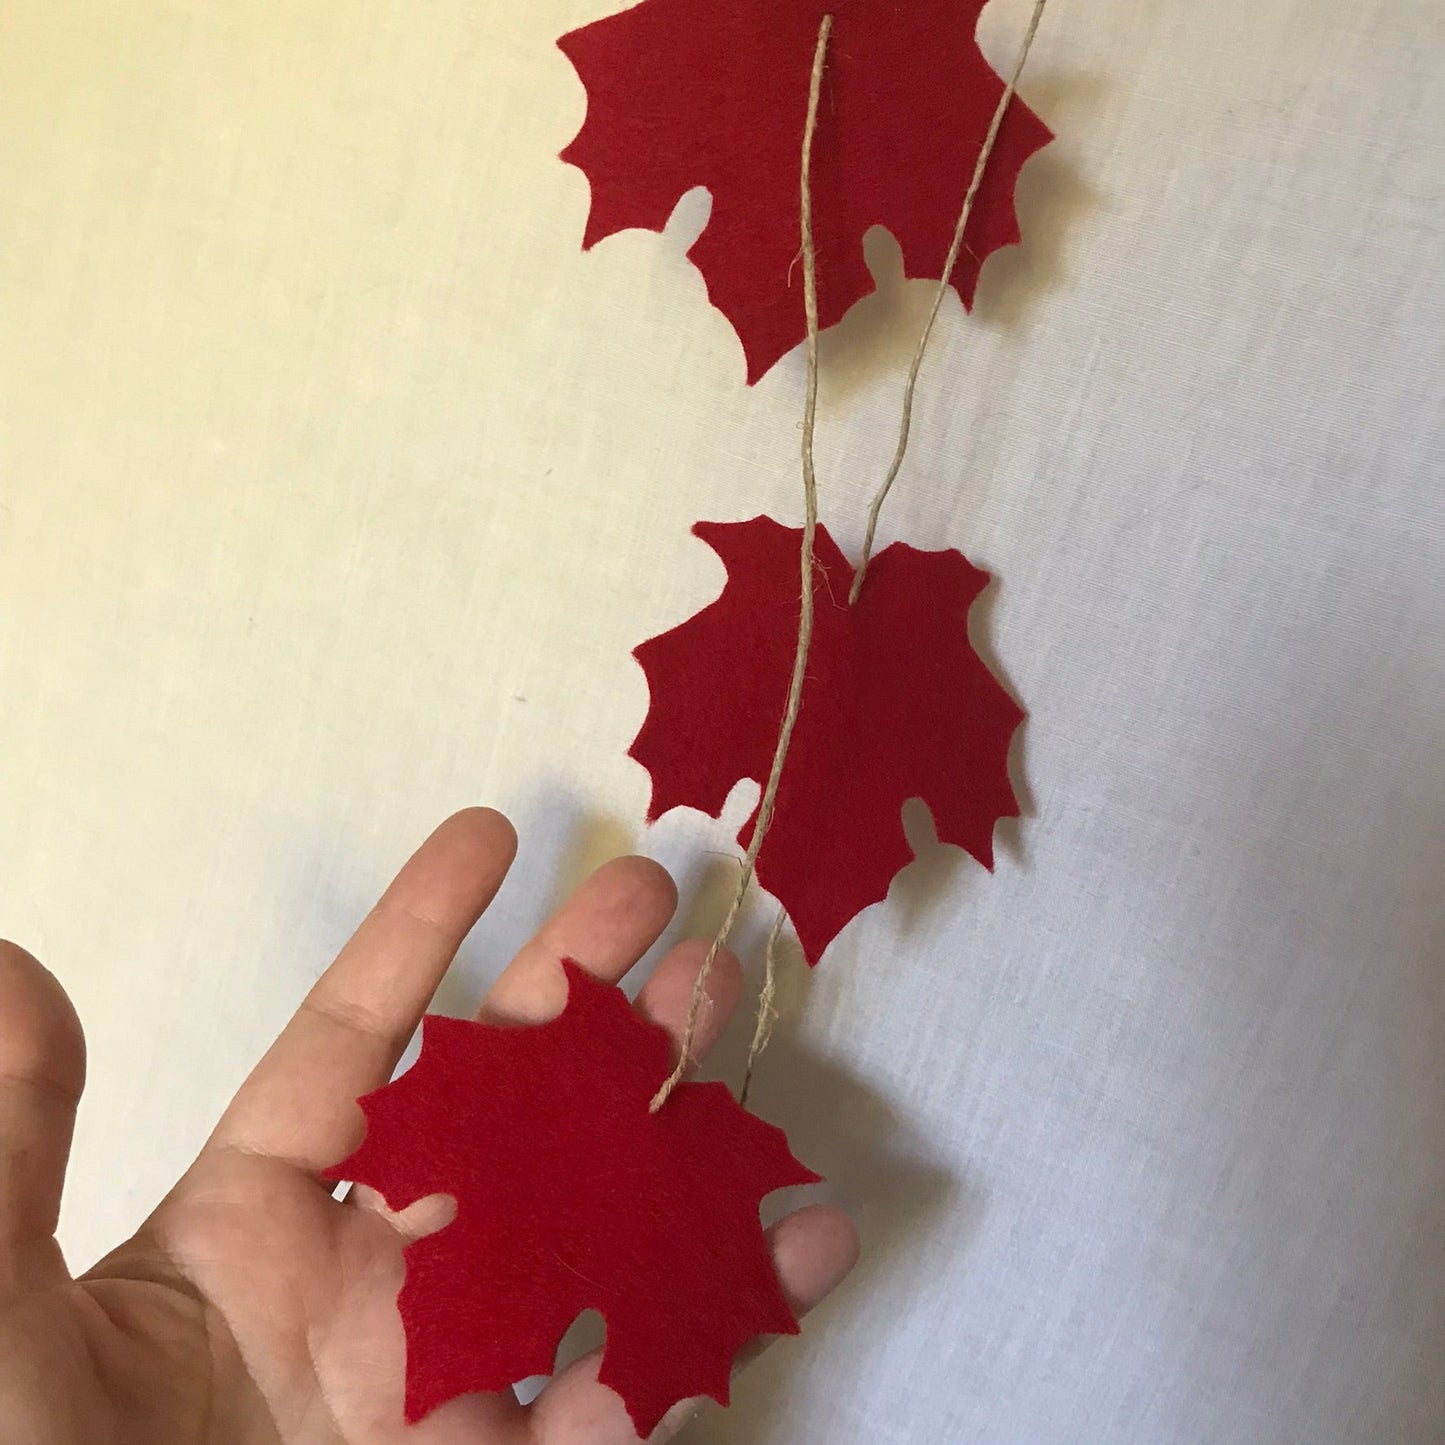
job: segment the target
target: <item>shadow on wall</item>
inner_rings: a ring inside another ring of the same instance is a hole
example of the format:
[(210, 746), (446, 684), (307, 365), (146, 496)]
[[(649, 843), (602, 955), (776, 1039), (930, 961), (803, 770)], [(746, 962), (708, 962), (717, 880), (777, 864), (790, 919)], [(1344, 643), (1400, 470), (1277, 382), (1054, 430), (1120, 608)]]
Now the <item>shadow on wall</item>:
[[(764, 1203), (765, 1222), (816, 1198), (837, 1204), (856, 1222), (862, 1239), (861, 1262), (840, 1289), (805, 1322), (801, 1338), (775, 1340), (736, 1383), (731, 1406), (725, 1412), (709, 1403), (682, 1436), (691, 1443), (771, 1440), (769, 1421), (793, 1389), (793, 1375), (814, 1353), (827, 1354), (829, 1317), (884, 1307), (896, 1321), (926, 1267), (928, 1236), (948, 1220), (952, 1237), (971, 1234), (986, 1205), (982, 1193), (935, 1162), (926, 1144), (890, 1106), (850, 1071), (810, 1049), (799, 1034), (812, 977), (791, 940), (780, 963), (780, 1023), (755, 1075), (749, 1108), (784, 1129), (797, 1156), (825, 1177), (825, 1184), (812, 1189), (782, 1191)], [(734, 1022), (710, 1060), (705, 1073), (736, 1085), (743, 1076), (756, 990), (748, 990)]]
[(1101, 114), (1110, 87), (1119, 78), (1102, 73), (1031, 71), (1025, 75), (1020, 93), (1053, 129), (1056, 139), (1030, 159), (1021, 171), (1015, 197), (1022, 242), (992, 254), (982, 270), (973, 313), (976, 320), (989, 327), (1011, 332), (1025, 323), (1035, 305), (1069, 279), (1068, 250), (1070, 239), (1083, 228), (1084, 221), (1103, 204), (1103, 198), (1065, 159), (1074, 137), (1083, 135)]
[[(1390, 1373), (1362, 1420), (1365, 1436), (1423, 1445), (1445, 1439), (1445, 1293), (1445, 1106), (1445, 910), (1441, 910), (1429, 947), (1420, 952), (1406, 995), (1417, 1002), (1400, 1013), (1387, 1047), (1402, 1072), (1396, 1081), (1391, 1104), (1404, 1145), (1420, 1176), (1414, 1188), (1421, 1207), (1412, 1208), (1409, 1194), (1402, 1193), (1393, 1232), (1384, 1237), (1380, 1266), (1394, 1278), (1385, 1312), (1387, 1326), (1398, 1341)], [(1445, 892), (1445, 870), (1442, 866), (1440, 888)]]
[[(1301, 710), (1272, 741), (1282, 787), (1268, 790), (1265, 816), (1244, 823), (1236, 870), (1243, 883), (1232, 903), (1240, 980), (1258, 1012), (1233, 1019), (1209, 1041), (1221, 1062), (1223, 1103), (1240, 1122), (1225, 1169), (1212, 1182), (1217, 1246), (1227, 1279), (1202, 1327), (1222, 1339), (1227, 1322), (1248, 1366), (1217, 1346), (1199, 1351), (1216, 1369), (1246, 1380), (1257, 1416), (1279, 1430), (1304, 1423), (1314, 1437), (1430, 1445), (1445, 1438), (1445, 1011), (1445, 721), (1420, 705), (1427, 691), (1393, 701), (1368, 661), (1357, 669), (1343, 649), (1326, 665), (1334, 698), (1313, 697), (1319, 713)], [(1328, 871), (1335, 900), (1316, 913), (1290, 900), (1288, 879)], [(1267, 978), (1250, 955), (1251, 937), (1275, 963)], [(1310, 642), (1323, 651), (1341, 646), (1322, 629)], [(1326, 825), (1305, 833), (1298, 817), (1311, 815)]]
[(1070, 1390), (1099, 1398), (1148, 1349), (1148, 1382), (1099, 1423), (1100, 1439), (1380, 1441), (1417, 1445), (1445, 1440), (1445, 897), (1445, 729), (1429, 650), (1434, 601), (1372, 571), (1370, 559), (1342, 549), (1342, 561), (1271, 581), (1281, 600), (1210, 647), (1207, 678), (1193, 687), (1197, 729), (1142, 762), (1161, 779), (1149, 839), (1112, 833), (1115, 844), (1158, 853), (1152, 887), (1172, 937), (1193, 940), (1173, 982), (1173, 1026), (1149, 1008), (1122, 1022), (1113, 1050), (1150, 1087), (1117, 1094), (1114, 1123), (1147, 1146), (1126, 1287), (1093, 1301), (1100, 1325), (1118, 1345), (1080, 1371)]

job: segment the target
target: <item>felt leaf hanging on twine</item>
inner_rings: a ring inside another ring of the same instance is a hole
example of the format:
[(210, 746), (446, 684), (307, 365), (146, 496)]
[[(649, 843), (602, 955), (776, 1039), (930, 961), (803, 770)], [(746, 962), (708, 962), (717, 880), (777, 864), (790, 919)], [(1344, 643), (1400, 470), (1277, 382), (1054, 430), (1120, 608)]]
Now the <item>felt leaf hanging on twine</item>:
[(461, 1393), (504, 1390), (521, 1378), (552, 1371), (560, 1338), (583, 1310), (597, 1309), (608, 1327), (600, 1380), (620, 1394), (640, 1436), (646, 1437), (676, 1401), (703, 1394), (727, 1404), (730, 1371), (738, 1349), (760, 1334), (796, 1334), (798, 1325), (779, 1285), (759, 1221), (759, 1201), (774, 1189), (818, 1180), (792, 1156), (782, 1132), (742, 1109), (722, 1083), (681, 1083), (665, 1109), (650, 1113), (649, 1102), (672, 1066), (667, 1033), (638, 1015), (621, 992), (566, 960), (569, 999), (561, 1016), (537, 1027), (505, 1027), (428, 1015), (418, 1062), (394, 1081), (360, 1101), (368, 1126), (362, 1147), (325, 1176), (370, 1184), (396, 1210), (439, 1192), (457, 1199), (454, 1221), (406, 1247), (406, 1278), (398, 1300), (407, 1342), (406, 1416), (414, 1422)]
[[(777, 795), (775, 814), (756, 861), (757, 880), (787, 911), (810, 964), (853, 916), (886, 895), (893, 877), (913, 857), (900, 821), (903, 801), (920, 796), (932, 811), (939, 840), (958, 845), (991, 870), (995, 823), (1019, 814), (1006, 763), (1011, 737), (1024, 714), (974, 651), (968, 639), (968, 612), (990, 578), (955, 550), (927, 552), (896, 542), (873, 558), (857, 602), (847, 602), (854, 572), (825, 528), (818, 528), (814, 572), (815, 617), (801, 707)], [(729, 574), (720, 598), (683, 624), (635, 648), (651, 692), (648, 714), (629, 751), (651, 774), (650, 822), (676, 806), (692, 806), (717, 818), (738, 779), (768, 777), (793, 664), (799, 614), (798, 531), (762, 516), (740, 523), (698, 522), (692, 530), (718, 553)], [(752, 836), (755, 813), (737, 837), (745, 850)]]
[[(798, 268), (798, 147), (807, 101), (806, 79), (821, 20), (837, 10), (813, 149), (819, 324), (827, 328), (875, 287), (861, 248), (865, 231), (879, 224), (896, 236), (908, 277), (942, 278), (963, 194), (1004, 88), (974, 40), (982, 0), (742, 0), (645, 0), (565, 35), (560, 39), (589, 96), (584, 125), (561, 156), (584, 171), (592, 190), (583, 248), (628, 227), (662, 231), (682, 194), (703, 185), (712, 193), (711, 219), (690, 251), (714, 302), (742, 339), (750, 384), (805, 337), (805, 322)], [(1046, 125), (1018, 101), (1005, 116), (950, 280), (970, 305), (981, 265), (990, 252), (1019, 240), (1013, 193), (1022, 164), (1051, 138)]]

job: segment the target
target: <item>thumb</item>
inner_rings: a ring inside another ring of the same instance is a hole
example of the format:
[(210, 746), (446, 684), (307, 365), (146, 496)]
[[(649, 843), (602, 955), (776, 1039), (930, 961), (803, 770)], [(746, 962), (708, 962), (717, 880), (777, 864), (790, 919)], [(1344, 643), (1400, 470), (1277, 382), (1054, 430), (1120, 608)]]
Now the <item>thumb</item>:
[(85, 1045), (79, 1020), (60, 983), (25, 950), (0, 940), (0, 1279), (10, 1276), (27, 1251), (55, 1234), (77, 1103), (85, 1082)]

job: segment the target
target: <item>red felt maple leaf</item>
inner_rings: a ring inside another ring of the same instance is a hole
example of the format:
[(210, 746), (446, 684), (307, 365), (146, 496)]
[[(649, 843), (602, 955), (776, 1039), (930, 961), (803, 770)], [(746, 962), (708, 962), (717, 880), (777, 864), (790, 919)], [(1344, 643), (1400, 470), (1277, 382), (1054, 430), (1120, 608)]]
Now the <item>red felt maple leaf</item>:
[(413, 1422), (460, 1393), (502, 1390), (528, 1375), (551, 1372), (559, 1342), (579, 1312), (596, 1308), (608, 1325), (600, 1379), (621, 1396), (640, 1435), (646, 1437), (676, 1401), (701, 1394), (725, 1403), (735, 1352), (759, 1334), (797, 1333), (797, 1324), (774, 1272), (759, 1220), (759, 1202), (772, 1190), (819, 1179), (794, 1159), (782, 1132), (741, 1108), (722, 1083), (681, 1083), (656, 1114), (648, 1106), (672, 1065), (667, 1033), (636, 1013), (620, 990), (600, 982), (568, 960), (568, 1004), (557, 1020), (536, 1027), (504, 1027), (438, 1016), (425, 1018), (420, 1056), (410, 1071), (360, 1100), (368, 1124), (362, 1147), (326, 1175), (374, 1186), (394, 1210), (438, 1192), (456, 1197), (457, 1217), (444, 1228), (409, 1245), (399, 1305), (407, 1342), (406, 1416)]
[[(710, 220), (689, 254), (701, 271), (713, 303), (730, 319), (743, 344), (751, 384), (806, 335), (797, 265), (800, 155), (814, 49), (822, 16), (835, 13), (813, 148), (814, 221), (821, 326), (830, 326), (874, 287), (862, 250), (862, 236), (874, 224), (888, 228), (900, 244), (906, 276), (940, 278), (969, 179), (1004, 87), (973, 38), (984, 0), (645, 0), (566, 35), (559, 41), (589, 93), (585, 124), (562, 156), (587, 174), (592, 195), (583, 248), (628, 227), (662, 230), (681, 195), (703, 185), (713, 196)], [(970, 219), (952, 282), (970, 305), (983, 259), (1020, 238), (1012, 196), (1024, 161), (1052, 137), (1043, 123), (1016, 98), (1008, 109)]]
[[(787, 910), (810, 964), (856, 913), (886, 896), (892, 878), (913, 857), (901, 824), (901, 804), (916, 795), (931, 808), (939, 840), (960, 846), (991, 870), (995, 822), (1019, 812), (1006, 765), (1011, 736), (1024, 714), (971, 647), (966, 626), (970, 607), (990, 579), (955, 550), (927, 552), (896, 542), (872, 559), (857, 604), (847, 605), (853, 571), (825, 529), (818, 528), (814, 578), (815, 622), (799, 716), (781, 779), (772, 823), (757, 860), (757, 879)], [(762, 516), (741, 523), (697, 523), (693, 529), (722, 559), (729, 577), (720, 598), (684, 623), (634, 649), (650, 685), (650, 708), (630, 752), (651, 774), (650, 822), (674, 806), (693, 806), (717, 818), (738, 779), (767, 779), (792, 670), (800, 606), (798, 564), (800, 532)], [(737, 837), (744, 849), (751, 839), (755, 812)]]

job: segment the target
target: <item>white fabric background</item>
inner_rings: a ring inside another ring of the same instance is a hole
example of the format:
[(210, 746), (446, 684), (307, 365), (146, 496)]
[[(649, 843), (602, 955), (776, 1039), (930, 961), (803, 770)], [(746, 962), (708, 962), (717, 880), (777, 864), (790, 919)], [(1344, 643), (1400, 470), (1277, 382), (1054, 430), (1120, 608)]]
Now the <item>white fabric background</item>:
[[(988, 263), (973, 319), (950, 305), (925, 380), (913, 455), (882, 530), (922, 546), (958, 546), (1001, 578), (976, 616), (981, 644), (1031, 712), (1014, 760), (1027, 810), (991, 879), (909, 815), (921, 856), (806, 981), (794, 975), (760, 1100), (859, 1217), (869, 1255), (853, 1283), (691, 1434), (696, 1442), (1428, 1442), (1445, 1436), (1445, 516), (1442, 491), (1444, 13), (1436, 0), (1218, 0), (1215, 4), (1057, 3), (1041, 34), (1024, 92), (1060, 135), (1022, 181), (1023, 247)], [(580, 124), (584, 93), (552, 40), (614, 1), (7, 0), (0, 33), (0, 926), (57, 969), (86, 1019), (93, 1061), (63, 1232), (80, 1265), (138, 1222), (393, 867), (446, 810), (476, 800), (507, 807), (524, 834), (519, 868), (441, 999), (462, 1010), (568, 881), (610, 852), (641, 847), (678, 870), (689, 930), (716, 921), (731, 829), (681, 814), (643, 832), (646, 776), (624, 756), (646, 704), (630, 648), (715, 596), (722, 569), (687, 529), (696, 518), (797, 517), (798, 356), (748, 391), (738, 345), (681, 255), (707, 210), (692, 196), (665, 237), (632, 232), (581, 254), (587, 183), (554, 157)], [(849, 548), (891, 445), (901, 368), (928, 297), (883, 235), (869, 249), (882, 286), (825, 345), (824, 518)], [(1013, 54), (1025, 4), (997, 0), (981, 31), (996, 64)]]

